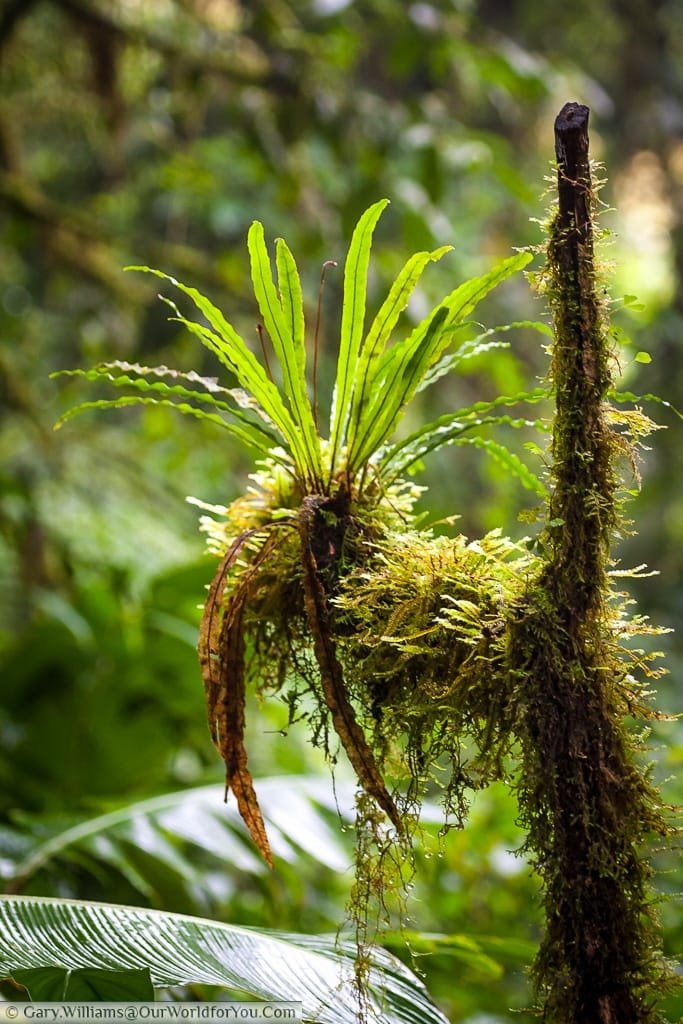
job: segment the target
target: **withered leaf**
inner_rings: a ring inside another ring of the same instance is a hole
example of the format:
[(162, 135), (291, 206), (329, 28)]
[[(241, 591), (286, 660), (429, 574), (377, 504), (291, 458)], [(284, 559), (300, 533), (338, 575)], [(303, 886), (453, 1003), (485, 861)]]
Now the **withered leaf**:
[(268, 540), (256, 557), (249, 572), (241, 579), (222, 614), (224, 582), (226, 575), (249, 537), (260, 531), (253, 529), (241, 534), (233, 544), (221, 563), (209, 589), (200, 630), (199, 649), (211, 739), (224, 762), (226, 771), (226, 798), (229, 789), (235, 795), (239, 812), (253, 840), (269, 866), (273, 868), (273, 859), (263, 819), (258, 802), (244, 744), (246, 687), (245, 682), (245, 655), (243, 629), (243, 615), (254, 573), (266, 556), (269, 545)]

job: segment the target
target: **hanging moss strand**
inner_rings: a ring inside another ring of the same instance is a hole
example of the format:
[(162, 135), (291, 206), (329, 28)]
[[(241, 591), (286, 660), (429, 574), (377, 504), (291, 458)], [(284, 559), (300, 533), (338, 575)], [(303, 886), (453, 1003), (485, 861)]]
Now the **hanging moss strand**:
[(606, 418), (605, 401), (610, 384), (610, 356), (604, 312), (599, 301), (593, 255), (592, 191), (588, 144), (588, 108), (570, 102), (555, 120), (559, 204), (551, 227), (547, 255), (547, 285), (554, 328), (551, 374), (556, 403), (552, 446), (553, 486), (544, 538), (549, 560), (516, 608), (510, 631), (510, 655), (522, 757), (518, 788), (521, 820), (527, 831), (526, 849), (544, 881), (546, 930), (533, 971), (543, 1020), (555, 1024), (651, 1024), (662, 1019), (653, 1005), (664, 976), (651, 917), (650, 871), (640, 852), (652, 829), (665, 831), (656, 794), (636, 760), (633, 738), (623, 723), (628, 710), (628, 678), (610, 627), (607, 573), (611, 535), (617, 521), (615, 447)]

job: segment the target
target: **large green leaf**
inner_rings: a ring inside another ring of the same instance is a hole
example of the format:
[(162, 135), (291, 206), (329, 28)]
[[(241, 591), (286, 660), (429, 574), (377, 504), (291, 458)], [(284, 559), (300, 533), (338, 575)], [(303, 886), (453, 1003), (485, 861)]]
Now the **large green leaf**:
[(154, 989), (148, 969), (108, 970), (85, 968), (38, 967), (24, 970), (13, 970), (11, 979), (26, 989), (32, 1001), (63, 1001), (67, 1002), (88, 1001), (154, 1001), (155, 996)]
[[(165, 794), (128, 804), (119, 809), (55, 830), (46, 837), (44, 818), (37, 822), (39, 834), (15, 865), (7, 884), (15, 892), (52, 861), (85, 856), (90, 860), (122, 874), (144, 895), (152, 896), (158, 867), (174, 872), (181, 879), (202, 886), (193, 867), (197, 848), (222, 861), (225, 871), (260, 876), (267, 870), (261, 857), (253, 850), (234, 802), (223, 804), (224, 786), (210, 785)], [(347, 821), (353, 821), (353, 787), (338, 780), (334, 795), (327, 781), (314, 776), (282, 776), (258, 780), (259, 800), (276, 861), (297, 864), (302, 854), (337, 872), (347, 872), (351, 858), (337, 828), (340, 814)], [(23, 819), (24, 830), (31, 830), (31, 819)], [(182, 843), (189, 844), (189, 855), (182, 855)], [(139, 851), (144, 854), (144, 860), (134, 855)]]
[[(302, 1001), (304, 1019), (329, 1024), (357, 1024), (359, 1009), (354, 984), (353, 947), (326, 936), (310, 936), (253, 930), (211, 920), (130, 907), (37, 897), (4, 897), (0, 897), (0, 930), (4, 940), (0, 955), (0, 972), (9, 977), (14, 971), (49, 966), (68, 968), (88, 967), (109, 970), (148, 968), (155, 986), (161, 987), (199, 983), (229, 987), (259, 999)], [(382, 1024), (445, 1024), (445, 1018), (430, 1000), (422, 983), (398, 959), (379, 949), (373, 954), (369, 974), (369, 999)]]

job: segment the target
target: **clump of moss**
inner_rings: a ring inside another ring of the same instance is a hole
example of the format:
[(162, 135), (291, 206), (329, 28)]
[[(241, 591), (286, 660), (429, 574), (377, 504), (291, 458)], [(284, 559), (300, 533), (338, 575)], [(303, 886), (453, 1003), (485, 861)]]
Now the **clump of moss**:
[(506, 618), (536, 560), (524, 546), (513, 543), (498, 530), (473, 543), (461, 535), (451, 538), (406, 528), (374, 543), (367, 563), (351, 572), (336, 603), (353, 624), (354, 632), (342, 649), (349, 687), (364, 706), (367, 725), (381, 746), (399, 751), (398, 777), (408, 780), (407, 796), (418, 802), (429, 780), (436, 780), (442, 791), (446, 818), (461, 826), (466, 812), (466, 790), (479, 788), (504, 774), (504, 759), (511, 743), (505, 646)]
[(245, 674), (263, 695), (278, 693), (287, 703), (292, 722), (305, 713), (315, 742), (334, 760), (333, 734), (339, 736), (366, 791), (388, 815), (397, 833), (411, 833), (426, 784), (435, 779), (443, 792), (446, 819), (462, 825), (466, 806), (466, 789), (479, 788), (503, 774), (504, 757), (511, 743), (505, 641), (506, 619), (538, 559), (523, 545), (513, 543), (497, 530), (478, 541), (441, 537), (418, 527), (413, 506), (421, 488), (400, 480), (375, 494), (367, 484), (361, 495), (342, 481), (326, 496), (298, 495), (290, 479), (272, 463), (263, 463), (248, 493), (226, 508), (207, 508), (202, 521), (211, 549), (227, 563), (219, 584), (229, 605), (238, 601)]

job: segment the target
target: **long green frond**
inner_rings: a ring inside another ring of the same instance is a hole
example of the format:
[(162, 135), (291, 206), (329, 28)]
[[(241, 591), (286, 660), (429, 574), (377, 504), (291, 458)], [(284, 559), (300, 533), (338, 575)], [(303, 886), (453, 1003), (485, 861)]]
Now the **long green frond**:
[(388, 362), (388, 371), (383, 374), (377, 373), (378, 382), (374, 390), (372, 403), (363, 419), (363, 430), (356, 437), (353, 449), (349, 453), (349, 464), (354, 470), (360, 467), (384, 442), (393, 430), (409, 400), (412, 396), (423, 374), (422, 368), (439, 340), (448, 317), (448, 309), (441, 305), (416, 327), (404, 344), (390, 349), (390, 354), (396, 353)]
[(447, 326), (451, 326), (462, 322), (469, 317), (476, 307), (491, 291), (505, 280), (528, 265), (533, 258), (533, 254), (529, 252), (521, 252), (497, 262), (488, 272), (480, 276), (470, 279), (459, 286), (446, 298), (442, 304), (447, 306), (450, 314), (448, 319)]
[(281, 240), (278, 249), (278, 268), (281, 297), (278, 296), (274, 282), (262, 223), (253, 221), (248, 237), (252, 282), (259, 309), (282, 371), (283, 388), (288, 400), (292, 417), (299, 430), (294, 440), (302, 473), (313, 484), (320, 482), (322, 475), (319, 441), (305, 379), (305, 357), (301, 287), (296, 266), (290, 252)]
[(150, 273), (168, 282), (190, 298), (212, 328), (190, 320), (182, 316), (173, 302), (163, 297), (176, 314), (175, 319), (199, 339), (237, 379), (242, 387), (252, 395), (286, 440), (286, 446), (292, 453), (293, 457), (300, 453), (298, 432), (290, 414), (284, 404), (276, 386), (269, 380), (263, 367), (219, 309), (196, 289), (183, 284), (173, 277), (155, 269), (144, 266), (134, 266), (127, 269)]
[(551, 339), (553, 335), (552, 329), (544, 322), (525, 320), (491, 328), (464, 342), (455, 351), (440, 358), (428, 371), (420, 385), (417, 391), (422, 391), (444, 376), (458, 368), (462, 362), (484, 354), (490, 351), (509, 348), (509, 342), (503, 341), (487, 340), (514, 329), (532, 329)]
[[(105, 382), (115, 387), (124, 387), (147, 393), (155, 393), (162, 396), (186, 398), (203, 405), (208, 405), (225, 412), (250, 428), (261, 434), (265, 445), (271, 447), (283, 444), (283, 439), (265, 426), (253, 421), (249, 417), (229, 403), (214, 397), (212, 393), (189, 388), (179, 384), (171, 385), (162, 380), (149, 381), (146, 376), (131, 376), (129, 372), (112, 373), (111, 368), (119, 369), (127, 364), (110, 364), (99, 365), (88, 370), (79, 369), (60, 371), (52, 376), (67, 376), (83, 378), (93, 382)], [(216, 388), (222, 393), (232, 398), (239, 404), (246, 404), (244, 394), (234, 389)], [(248, 407), (264, 416), (266, 416), (254, 400), (248, 403)], [(199, 382), (203, 379), (195, 374), (191, 379)], [(128, 364), (131, 371), (136, 369), (135, 364)], [(170, 374), (176, 375), (176, 371), (166, 371)]]
[(359, 467), (381, 446), (396, 426), (407, 405), (418, 389), (428, 371), (440, 358), (452, 341), (454, 329), (471, 314), (478, 303), (496, 286), (526, 265), (532, 258), (532, 254), (524, 252), (501, 261), (485, 274), (465, 282), (456, 289), (414, 329), (408, 338), (386, 351), (380, 362), (376, 372), (373, 398), (363, 422), (364, 429), (357, 436), (349, 461), (354, 468)]
[(336, 379), (331, 412), (330, 439), (332, 449), (331, 472), (334, 472), (336, 458), (345, 440), (345, 433), (350, 413), (354, 381), (364, 329), (367, 288), (367, 278), (373, 233), (380, 216), (390, 201), (382, 199), (367, 209), (358, 222), (354, 231), (345, 263), (341, 330)]
[(472, 445), (483, 450), (497, 462), (502, 465), (509, 475), (515, 477), (525, 489), (532, 491), (541, 498), (547, 498), (547, 489), (543, 483), (516, 454), (512, 452), (504, 445), (492, 439), (475, 436), (467, 436), (460, 439), (455, 443)]
[(284, 239), (278, 238), (275, 243), (276, 253), (276, 265), (281, 305), (287, 329), (293, 341), (293, 353), (300, 378), (305, 381), (306, 352), (305, 347), (305, 324), (302, 288), (297, 266), (293, 256)]
[(58, 429), (74, 417), (89, 410), (122, 408), (137, 405), (160, 405), (172, 408), (183, 414), (220, 426), (235, 436), (241, 443), (262, 455), (270, 455), (290, 470), (290, 463), (277, 454), (277, 450), (271, 451), (270, 446), (265, 442), (260, 428), (244, 423), (230, 423), (217, 414), (208, 412), (185, 403), (158, 397), (139, 395), (128, 395), (113, 399), (106, 399), (84, 402), (68, 410), (57, 421), (54, 429)]
[(393, 283), (386, 299), (376, 316), (363, 343), (355, 372), (348, 437), (349, 449), (353, 449), (355, 437), (362, 425), (364, 413), (372, 396), (375, 376), (378, 363), (401, 313), (405, 308), (424, 270), (429, 263), (439, 260), (444, 255), (452, 250), (452, 246), (447, 245), (430, 252), (419, 252), (410, 257)]
[(241, 337), (216, 306), (196, 289), (181, 282), (172, 276), (156, 269), (141, 265), (128, 267), (125, 269), (149, 273), (168, 282), (189, 297), (211, 326), (215, 333), (214, 337), (226, 365), (237, 375), (247, 373), (252, 379), (262, 376), (265, 383), (269, 383), (263, 368)]
[(623, 392), (612, 389), (608, 392), (608, 397), (612, 400), (619, 403), (626, 403), (630, 402), (639, 403), (645, 401), (654, 402), (663, 406), (669, 409), (673, 412), (681, 419), (683, 419), (683, 412), (679, 411), (673, 404), (657, 395), (652, 393), (646, 393), (639, 395), (629, 391)]
[(484, 425), (506, 425), (514, 427), (528, 426), (545, 433), (549, 428), (545, 420), (513, 419), (507, 415), (491, 415), (499, 406), (508, 407), (520, 404), (536, 404), (548, 398), (549, 390), (545, 387), (539, 387), (530, 391), (508, 396), (501, 396), (489, 401), (481, 401), (442, 416), (420, 428), (390, 447), (383, 455), (380, 462), (382, 476), (390, 479), (403, 473), (412, 465), (433, 451), (450, 444), (461, 434)]

